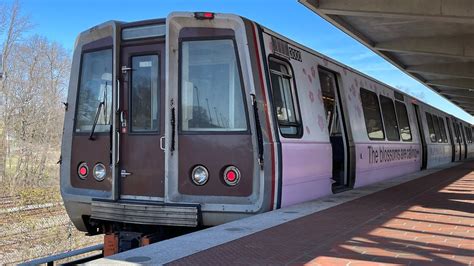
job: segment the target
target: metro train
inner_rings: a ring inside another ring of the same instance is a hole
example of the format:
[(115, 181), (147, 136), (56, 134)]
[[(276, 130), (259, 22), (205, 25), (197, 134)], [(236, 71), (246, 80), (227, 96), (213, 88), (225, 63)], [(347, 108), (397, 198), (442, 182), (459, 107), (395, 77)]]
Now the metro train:
[(61, 192), (68, 215), (77, 228), (90, 234), (132, 232), (137, 236), (168, 228), (197, 228), (216, 225), (400, 176), (474, 157), (473, 125), (457, 118), (274, 32), (265, 27), (238, 15), (203, 12), (174, 12), (166, 18), (128, 23), (109, 21), (82, 32), (77, 38), (74, 50), (62, 141)]

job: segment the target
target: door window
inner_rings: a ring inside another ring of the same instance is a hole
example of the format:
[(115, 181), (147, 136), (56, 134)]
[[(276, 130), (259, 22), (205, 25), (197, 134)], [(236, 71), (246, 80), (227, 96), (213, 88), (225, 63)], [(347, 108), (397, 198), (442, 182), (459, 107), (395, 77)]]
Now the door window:
[(226, 132), (247, 131), (246, 113), (244, 108), (243, 89), (241, 83), (239, 67), (233, 40), (229, 39), (223, 39), (221, 40), (208, 40), (186, 41), (182, 42), (181, 49), (181, 130), (199, 132), (208, 131), (217, 132)]
[(158, 131), (159, 123), (159, 98), (160, 90), (159, 86), (160, 82), (159, 75), (159, 59), (158, 55), (143, 55), (139, 56), (133, 56), (131, 62), (132, 71), (131, 76), (131, 132), (154, 132)]
[(336, 114), (337, 110), (335, 98), (335, 91), (336, 91), (334, 74), (328, 72), (323, 70), (319, 70), (320, 83), (325, 111), (326, 117), (327, 122), (328, 120), (328, 128), (330, 133), (336, 133), (331, 130), (334, 129), (338, 129), (333, 127), (333, 124), (336, 124), (336, 127), (338, 126), (338, 123), (333, 123), (337, 119)]

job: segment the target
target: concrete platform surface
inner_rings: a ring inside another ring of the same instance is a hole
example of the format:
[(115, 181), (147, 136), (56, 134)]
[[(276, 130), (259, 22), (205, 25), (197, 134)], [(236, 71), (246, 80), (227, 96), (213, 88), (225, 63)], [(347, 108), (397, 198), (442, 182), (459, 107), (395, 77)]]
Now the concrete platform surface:
[(396, 178), (366, 187), (345, 192), (314, 201), (236, 221), (119, 254), (92, 262), (90, 264), (158, 264), (185, 265), (303, 265), (379, 265), (386, 264), (419, 265), (472, 265), (474, 260), (474, 161), (458, 164), (452, 164), (450, 168), (424, 171), (413, 175)]

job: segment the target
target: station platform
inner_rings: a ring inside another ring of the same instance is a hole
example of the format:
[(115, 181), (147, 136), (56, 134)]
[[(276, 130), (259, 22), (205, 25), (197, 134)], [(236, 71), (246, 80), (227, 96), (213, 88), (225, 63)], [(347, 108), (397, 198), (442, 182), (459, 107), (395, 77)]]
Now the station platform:
[(448, 168), (433, 169), (407, 176), (395, 178), (365, 187), (348, 191), (317, 200), (258, 215), (193, 233), (122, 253), (95, 261), (89, 264), (146, 264), (193, 265), (303, 265), (379, 265), (383, 264), (424, 265), (472, 265), (474, 260), (474, 161), (448, 165)]

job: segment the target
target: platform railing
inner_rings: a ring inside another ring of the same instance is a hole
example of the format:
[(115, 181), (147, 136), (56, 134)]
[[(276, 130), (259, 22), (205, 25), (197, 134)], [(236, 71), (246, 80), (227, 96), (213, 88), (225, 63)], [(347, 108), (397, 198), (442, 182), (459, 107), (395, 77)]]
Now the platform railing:
[[(58, 254), (33, 260), (20, 264), (20, 266), (31, 265), (35, 265), (46, 264), (49, 266), (60, 260), (73, 257), (91, 252), (101, 250), (103, 250), (104, 244), (99, 244), (97, 245), (91, 246)], [(102, 257), (102, 253), (88, 257), (79, 259), (75, 261), (69, 263), (77, 264), (86, 262), (95, 259)]]

